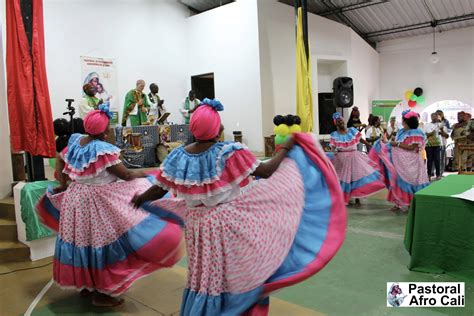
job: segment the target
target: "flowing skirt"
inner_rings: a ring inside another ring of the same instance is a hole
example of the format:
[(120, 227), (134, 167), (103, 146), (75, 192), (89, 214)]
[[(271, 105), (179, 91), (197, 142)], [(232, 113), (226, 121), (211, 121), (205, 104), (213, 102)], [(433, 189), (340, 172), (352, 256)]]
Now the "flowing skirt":
[(409, 151), (378, 141), (374, 145), (369, 154), (369, 158), (377, 165), (377, 169), (383, 174), (389, 193), (387, 197), (388, 201), (392, 202), (397, 206), (405, 208), (409, 206), (414, 195), (418, 191), (429, 185), (429, 180), (426, 172), (426, 168), (420, 153), (413, 151)]
[(340, 183), (344, 196), (345, 204), (349, 203), (350, 198), (363, 198), (376, 193), (385, 188), (382, 175), (371, 165), (372, 163), (366, 154), (358, 151), (340, 151), (331, 156), (331, 160), (338, 175)]
[(139, 179), (129, 182), (115, 182), (103, 185), (86, 185), (73, 182), (66, 191), (57, 194), (47, 193), (37, 205), (39, 215), (47, 226), (58, 231), (54, 256), (53, 279), (61, 287), (66, 288), (95, 290), (102, 293), (114, 296), (120, 295), (130, 287), (134, 281), (162, 267), (170, 267), (179, 260), (182, 254), (179, 246), (182, 239), (182, 228), (177, 224), (168, 222), (140, 209), (134, 209), (130, 203), (133, 196), (147, 190), (151, 185), (147, 179)]
[(295, 138), (299, 145), (295, 147), (270, 179), (253, 182), (243, 189), (239, 197), (229, 202), (212, 207), (187, 208), (184, 201), (175, 199), (163, 199), (146, 204), (144, 208), (162, 217), (175, 219), (184, 225), (188, 255), (188, 280), (182, 301), (181, 315), (266, 315), (268, 311), (266, 300), (270, 292), (300, 282), (313, 275), (324, 267), (336, 253), (344, 240), (346, 224), (346, 215), (343, 197), (335, 171), (321, 149), (317, 149), (312, 139), (305, 134), (297, 134)]

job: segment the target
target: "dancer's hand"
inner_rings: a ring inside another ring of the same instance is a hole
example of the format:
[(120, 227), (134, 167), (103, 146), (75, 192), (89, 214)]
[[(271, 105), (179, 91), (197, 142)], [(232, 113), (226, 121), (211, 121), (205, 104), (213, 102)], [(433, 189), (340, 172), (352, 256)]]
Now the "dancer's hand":
[(293, 137), (288, 137), (288, 138), (282, 146), (281, 148), (286, 149), (288, 150), (286, 151), (290, 151), (293, 147), (294, 145), (294, 141)]
[(67, 190), (67, 185), (61, 185), (53, 189), (54, 193), (60, 193), (66, 190)]
[(132, 203), (135, 208), (140, 208), (141, 206), (145, 201), (145, 198), (144, 200), (143, 195), (135, 195), (132, 199)]

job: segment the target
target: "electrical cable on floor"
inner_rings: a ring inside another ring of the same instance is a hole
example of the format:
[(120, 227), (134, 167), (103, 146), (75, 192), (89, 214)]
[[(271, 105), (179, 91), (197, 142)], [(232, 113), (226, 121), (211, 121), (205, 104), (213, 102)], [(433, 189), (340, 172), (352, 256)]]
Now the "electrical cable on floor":
[(27, 268), (19, 269), (7, 272), (1, 273), (0, 272), (0, 276), (5, 275), (11, 274), (17, 272), (29, 270), (32, 270), (42, 268), (52, 264), (52, 262), (50, 262), (46, 264), (40, 266)]

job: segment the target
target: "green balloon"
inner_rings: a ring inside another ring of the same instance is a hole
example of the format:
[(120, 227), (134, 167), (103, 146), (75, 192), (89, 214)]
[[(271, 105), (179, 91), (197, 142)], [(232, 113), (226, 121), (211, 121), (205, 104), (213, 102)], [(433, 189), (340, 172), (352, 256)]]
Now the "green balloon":
[(422, 94), (422, 96), (417, 97), (417, 103), (422, 104), (425, 102), (425, 98)]
[(416, 102), (418, 97), (414, 94), (412, 94), (412, 96), (410, 98), (411, 101), (415, 101)]
[(56, 159), (54, 158), (50, 158), (49, 160), (49, 164), (51, 168), (55, 169), (56, 163)]
[(285, 136), (281, 135), (276, 135), (275, 138), (275, 143), (276, 145), (280, 145), (284, 143), (287, 139), (287, 138), (286, 134)]

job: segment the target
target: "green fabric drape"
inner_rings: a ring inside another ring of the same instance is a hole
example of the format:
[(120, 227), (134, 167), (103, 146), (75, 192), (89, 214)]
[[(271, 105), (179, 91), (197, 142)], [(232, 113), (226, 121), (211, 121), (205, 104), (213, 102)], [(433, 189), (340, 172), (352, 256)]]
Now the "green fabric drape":
[(21, 216), (26, 228), (26, 240), (29, 241), (56, 235), (50, 230), (41, 224), (35, 209), (35, 206), (46, 191), (49, 186), (58, 186), (58, 182), (52, 181), (38, 181), (36, 182), (26, 183), (21, 192), (21, 198), (20, 202), (21, 208)]

